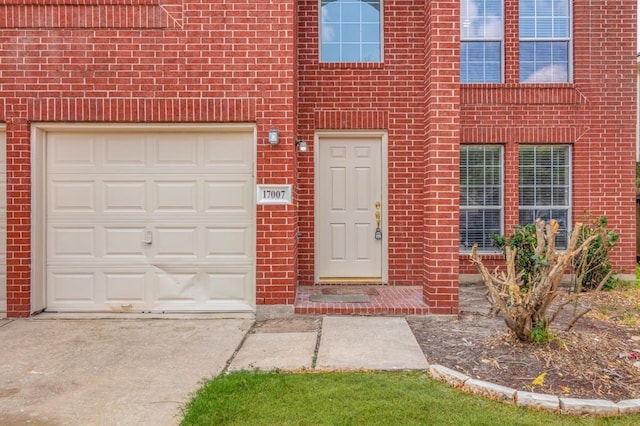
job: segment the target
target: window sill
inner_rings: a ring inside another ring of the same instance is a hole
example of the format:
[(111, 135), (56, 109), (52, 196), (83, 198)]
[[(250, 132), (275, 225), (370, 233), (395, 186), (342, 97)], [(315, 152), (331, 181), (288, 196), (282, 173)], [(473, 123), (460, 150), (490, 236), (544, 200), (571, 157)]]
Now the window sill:
[[(493, 251), (489, 251), (485, 252), (479, 251), (478, 253), (482, 258), (487, 259), (503, 259), (504, 255), (500, 252)], [(459, 255), (461, 259), (470, 259), (471, 257), (471, 253), (467, 251), (463, 251), (465, 252), (459, 252)]]
[(543, 89), (556, 88), (560, 88), (571, 89), (576, 87), (574, 83), (461, 83), (462, 89), (467, 87), (477, 89), (509, 89), (532, 88)]
[(384, 62), (319, 62), (319, 67), (322, 69), (384, 69)]
[(542, 104), (585, 104), (587, 101), (586, 97), (580, 92), (574, 83), (547, 83), (549, 84), (537, 83), (528, 84), (520, 83), (498, 84), (466, 84), (461, 84), (460, 92), (462, 105), (469, 105), (479, 104), (486, 105), (490, 104), (499, 105), (519, 104), (523, 105)]

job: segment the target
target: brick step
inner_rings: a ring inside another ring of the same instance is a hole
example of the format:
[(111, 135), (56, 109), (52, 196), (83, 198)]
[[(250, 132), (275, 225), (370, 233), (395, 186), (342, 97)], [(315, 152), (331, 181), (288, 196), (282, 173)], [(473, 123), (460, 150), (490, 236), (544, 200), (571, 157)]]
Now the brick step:
[[(294, 308), (295, 314), (372, 315), (424, 315), (429, 313), (429, 308), (422, 300), (422, 288), (417, 286), (384, 286), (315, 285), (311, 286), (298, 286)], [(354, 303), (342, 302), (315, 302), (310, 300), (311, 296), (318, 296), (324, 294), (334, 295), (339, 294), (352, 295), (361, 293), (369, 296), (369, 302)]]

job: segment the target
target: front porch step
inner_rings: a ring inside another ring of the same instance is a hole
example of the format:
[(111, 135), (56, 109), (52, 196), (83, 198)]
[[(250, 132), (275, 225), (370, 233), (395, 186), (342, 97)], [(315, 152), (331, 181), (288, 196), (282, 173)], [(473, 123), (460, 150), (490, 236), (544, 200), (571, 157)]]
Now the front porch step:
[[(298, 286), (294, 308), (295, 314), (348, 315), (424, 315), (429, 313), (429, 308), (422, 300), (422, 288), (418, 286), (336, 285), (311, 285), (311, 286)], [(336, 292), (347, 294), (367, 294), (370, 301), (358, 303), (332, 302), (316, 302), (310, 301), (310, 297), (328, 293), (335, 294)]]

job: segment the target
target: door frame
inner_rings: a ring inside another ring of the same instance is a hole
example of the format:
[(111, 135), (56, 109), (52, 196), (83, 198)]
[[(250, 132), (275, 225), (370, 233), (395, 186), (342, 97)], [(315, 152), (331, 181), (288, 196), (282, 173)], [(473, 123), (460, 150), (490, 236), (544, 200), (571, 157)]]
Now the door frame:
[[(319, 254), (320, 252), (320, 240), (318, 237), (320, 230), (320, 225), (318, 219), (320, 217), (319, 204), (319, 184), (320, 162), (319, 148), (323, 138), (342, 138), (346, 139), (377, 138), (380, 140), (381, 150), (381, 178), (382, 216), (381, 224), (383, 236), (382, 241), (381, 265), (382, 269), (381, 274), (381, 283), (388, 283), (388, 226), (388, 132), (381, 130), (321, 130), (314, 133), (314, 244), (314, 282), (319, 284), (320, 280)], [(345, 282), (349, 282), (349, 278), (345, 277)], [(375, 280), (368, 280), (365, 282), (371, 282)]]
[[(46, 166), (46, 148), (48, 134), (58, 131), (76, 131), (80, 132), (95, 131), (135, 131), (140, 132), (151, 131), (172, 133), (181, 131), (198, 131), (213, 132), (230, 129), (251, 132), (253, 138), (252, 159), (253, 193), (251, 197), (255, 200), (255, 182), (257, 158), (257, 146), (256, 125), (250, 122), (226, 123), (81, 123), (67, 122), (63, 123), (42, 122), (31, 125), (31, 239), (31, 305), (30, 310), (31, 314), (43, 311), (47, 308), (47, 294), (46, 263), (47, 259), (46, 240), (47, 217), (46, 213), (47, 201), (47, 182), (48, 172)], [(253, 223), (252, 227), (253, 241), (251, 254), (252, 258), (253, 287), (249, 302), (254, 310), (256, 305), (256, 290), (257, 246), (256, 240), (257, 224), (257, 208), (255, 203), (252, 204)]]

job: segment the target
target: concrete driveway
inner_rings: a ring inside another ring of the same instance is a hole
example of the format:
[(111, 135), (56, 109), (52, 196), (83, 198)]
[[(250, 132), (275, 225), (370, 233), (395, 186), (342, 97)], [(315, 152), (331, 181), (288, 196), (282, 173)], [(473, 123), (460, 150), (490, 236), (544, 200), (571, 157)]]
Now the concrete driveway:
[(42, 319), (0, 320), (0, 423), (6, 425), (176, 425), (182, 418), (181, 408), (204, 380), (220, 373), (239, 345), (252, 323), (252, 319), (189, 319)]

